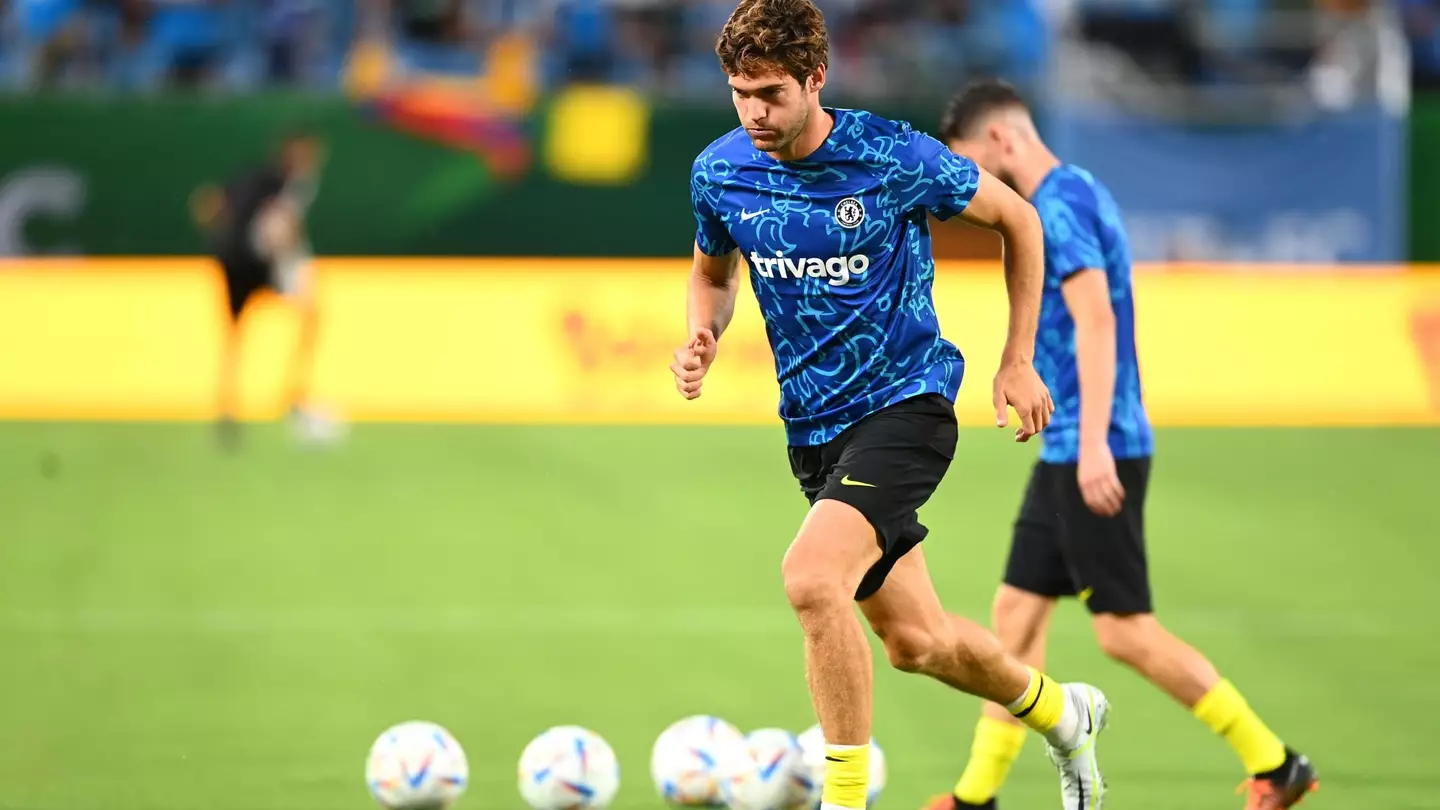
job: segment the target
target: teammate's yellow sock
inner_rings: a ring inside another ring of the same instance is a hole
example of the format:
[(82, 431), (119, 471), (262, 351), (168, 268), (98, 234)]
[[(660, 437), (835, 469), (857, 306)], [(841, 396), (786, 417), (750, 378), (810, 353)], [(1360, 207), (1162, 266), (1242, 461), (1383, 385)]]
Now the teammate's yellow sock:
[(967, 804), (982, 805), (997, 795), (1023, 747), (1027, 734), (1026, 729), (1021, 726), (982, 716), (976, 727), (969, 760), (954, 790), (955, 796)]
[(1042, 734), (1047, 734), (1055, 729), (1060, 724), (1066, 704), (1065, 692), (1060, 684), (1035, 668), (1029, 668), (1031, 675), (1030, 683), (1025, 693), (1013, 703), (1006, 707), (1012, 715), (1030, 728)]
[(1250, 774), (1264, 773), (1279, 767), (1284, 763), (1286, 753), (1282, 741), (1265, 725), (1230, 681), (1222, 680), (1197, 702), (1193, 710), (1194, 715), (1214, 732), (1223, 737), (1235, 751)]
[(866, 744), (856, 746), (826, 745), (826, 770), (821, 802), (822, 806), (842, 807), (852, 810), (865, 810), (867, 804), (868, 782), (870, 763), (870, 745)]

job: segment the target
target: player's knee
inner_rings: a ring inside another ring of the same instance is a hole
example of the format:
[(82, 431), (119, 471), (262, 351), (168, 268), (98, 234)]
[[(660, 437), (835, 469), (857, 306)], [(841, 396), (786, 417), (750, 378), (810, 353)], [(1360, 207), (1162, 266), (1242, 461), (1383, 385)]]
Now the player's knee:
[(850, 610), (854, 594), (846, 590), (842, 581), (833, 572), (807, 564), (796, 555), (788, 553), (782, 565), (782, 576), (787, 597), (794, 611), (801, 616), (808, 614), (838, 609)]
[(1093, 624), (1098, 644), (1106, 655), (1116, 661), (1132, 667), (1140, 667), (1151, 652), (1158, 625), (1152, 614), (1102, 614), (1094, 617)]

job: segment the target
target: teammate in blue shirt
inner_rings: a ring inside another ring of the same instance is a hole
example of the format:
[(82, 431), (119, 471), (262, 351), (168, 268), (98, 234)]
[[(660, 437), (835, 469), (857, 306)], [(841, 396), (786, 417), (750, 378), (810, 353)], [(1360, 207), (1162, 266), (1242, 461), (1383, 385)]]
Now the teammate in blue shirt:
[[(1101, 648), (1169, 693), (1233, 746), (1250, 774), (1247, 810), (1274, 810), (1294, 805), (1315, 785), (1315, 772), (1305, 757), (1289, 749), (1264, 725), (1237, 690), (1197, 651), (1168, 632), (1153, 616), (1143, 533), (1143, 512), (1154, 440), (1142, 398), (1135, 339), (1130, 247), (1117, 205), (1106, 188), (1084, 169), (1061, 163), (1041, 141), (1025, 104), (1013, 89), (999, 81), (976, 82), (955, 98), (945, 116), (941, 131), (953, 152), (969, 156), (1034, 203), (1044, 227), (1045, 276), (1034, 364), (1057, 402), (1015, 526), (1004, 582), (995, 601), (993, 624), (1008, 652), (1036, 665), (1044, 661), (1046, 628), (1058, 597), (1079, 595), (1091, 614)], [(990, 704), (978, 725), (970, 761), (953, 794), (933, 800), (930, 810), (995, 807), (995, 797), (1024, 740), (1024, 732), (1002, 708)]]
[(957, 446), (953, 401), (964, 372), (963, 356), (939, 332), (932, 294), (934, 267), (927, 216), (956, 217), (999, 231), (1007, 242), (1010, 329), (993, 390), (998, 425), (1007, 423), (1007, 405), (1020, 415), (1020, 442), (1044, 428), (1053, 406), (1032, 362), (1043, 267), (1043, 241), (1036, 211), (1012, 190), (933, 138), (864, 111), (822, 108), (818, 95), (826, 83), (828, 46), (824, 19), (811, 0), (742, 0), (723, 30), (716, 48), (742, 125), (714, 142), (694, 162), (691, 194), (697, 225), (688, 306), (689, 337), (672, 366), (679, 392), (697, 398), (735, 306), (741, 258), (747, 263), (775, 359), (792, 471), (812, 507), (781, 563), (785, 591), (802, 627), (811, 694), (828, 746), (822, 808), (863, 810), (866, 802), (871, 720), (872, 668), (868, 642), (851, 604), (856, 600), (896, 666), (1007, 706), (1011, 715), (1046, 736), (1071, 807), (1092, 807), (1103, 789), (1093, 746), (1108, 709), (1104, 696), (1088, 684), (1059, 684), (1004, 653), (994, 636), (973, 623), (944, 613), (917, 545), (927, 535), (916, 514), (945, 474)]

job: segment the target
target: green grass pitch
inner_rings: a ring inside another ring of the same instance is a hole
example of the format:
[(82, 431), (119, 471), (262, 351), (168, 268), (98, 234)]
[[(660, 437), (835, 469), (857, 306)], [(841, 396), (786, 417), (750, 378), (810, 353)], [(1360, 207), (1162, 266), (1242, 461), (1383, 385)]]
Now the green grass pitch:
[[(784, 604), (777, 567), (804, 505), (787, 471), (779, 428), (621, 428), (362, 426), (335, 452), (304, 452), (273, 425), (251, 428), (242, 454), (217, 454), (206, 426), (14, 425), (0, 426), (0, 807), (4, 810), (346, 810), (372, 807), (361, 777), (368, 744), (385, 725), (418, 717), (446, 724), (467, 748), (474, 782), (459, 808), (519, 808), (514, 765), (527, 739), (550, 724), (584, 723), (610, 739), (623, 763), (618, 808), (660, 808), (648, 776), (648, 748), (661, 727), (687, 713), (717, 713), (742, 727), (810, 725), (797, 630)], [(1440, 489), (1440, 430), (1162, 430), (1148, 519), (1159, 614), (1216, 661), (1278, 732), (1315, 758), (1324, 783), (1307, 808), (1440, 808), (1440, 771), (1433, 756), (1440, 695), (1431, 679), (1440, 667)], [(1054, 630), (1050, 670), (1061, 679), (1090, 679), (1108, 689), (1117, 713), (1101, 748), (1114, 810), (1238, 808), (1239, 766), (1228, 749), (1176, 706), (1095, 650), (1082, 609), (1066, 604)], [(985, 618), (1033, 448), (1015, 446), (999, 431), (965, 430), (950, 477), (922, 515), (933, 531), (925, 546), (941, 594), (954, 612)], [(978, 703), (927, 681), (887, 670), (878, 655), (876, 737), (890, 757), (889, 785), (879, 807), (906, 810), (951, 785), (964, 759)], [(1058, 785), (1033, 739), (1003, 796), (1006, 808), (1054, 808)]]

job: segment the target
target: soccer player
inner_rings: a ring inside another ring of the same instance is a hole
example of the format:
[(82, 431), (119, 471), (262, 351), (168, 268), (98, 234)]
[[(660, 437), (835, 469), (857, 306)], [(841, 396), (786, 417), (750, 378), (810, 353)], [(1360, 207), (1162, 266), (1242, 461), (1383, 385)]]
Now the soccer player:
[[(1154, 440), (1142, 399), (1136, 352), (1129, 243), (1115, 202), (1104, 186), (1082, 168), (1061, 163), (1042, 142), (1024, 102), (1010, 86), (989, 79), (972, 85), (950, 102), (941, 131), (953, 152), (968, 156), (1034, 203), (1044, 227), (1045, 276), (1035, 365), (1056, 400), (1055, 414), (1042, 436), (1043, 445), (1016, 522), (1006, 571), (994, 604), (993, 626), (1006, 650), (1031, 666), (1043, 667), (1050, 618), (1058, 597), (1077, 595), (1090, 611), (1099, 646), (1111, 657), (1130, 666), (1175, 699), (1233, 747), (1248, 771), (1248, 810), (1271, 810), (1293, 806), (1316, 784), (1316, 774), (1307, 758), (1286, 747), (1205, 657), (1161, 626), (1153, 613), (1144, 544), (1143, 513)], [(1024, 731), (1002, 707), (989, 704), (978, 724), (968, 765), (952, 794), (935, 799), (929, 810), (996, 807), (995, 798), (1024, 741)]]
[(225, 334), (218, 393), (219, 431), (222, 444), (231, 449), (239, 438), (236, 416), (236, 380), (239, 372), (240, 320), (253, 296), (264, 290), (276, 292), (292, 303), (300, 315), (300, 329), (289, 381), (288, 400), (293, 427), (302, 439), (317, 440), (333, 437), (334, 424), (306, 402), (318, 323), (310, 263), (311, 252), (304, 228), (304, 214), (316, 196), (324, 154), (323, 142), (313, 133), (297, 133), (284, 138), (277, 155), (263, 165), (241, 175), (223, 189), (207, 186), (197, 189), (191, 200), (191, 214), (206, 236), (225, 277), (229, 317)]
[(931, 496), (953, 459), (958, 434), (953, 404), (965, 365), (959, 350), (940, 336), (932, 293), (934, 270), (927, 214), (962, 219), (998, 231), (1006, 240), (1006, 278), (1010, 302), (1008, 334), (992, 393), (998, 426), (1008, 424), (1007, 405), (1021, 418), (1016, 440), (1025, 441), (1044, 428), (1053, 407), (1032, 362), (1043, 268), (1043, 239), (1036, 211), (1008, 187), (910, 126), (861, 111), (821, 107), (827, 73), (828, 39), (824, 18), (811, 0), (742, 0), (723, 29), (716, 47), (742, 125), (711, 144), (693, 163), (691, 195), (697, 226), (688, 295), (688, 340), (671, 365), (678, 391), (689, 400), (697, 397), (734, 311), (741, 257), (745, 257), (775, 358), (791, 469), (811, 507), (780, 565), (785, 592), (802, 628), (810, 692), (827, 744), (823, 810), (865, 808), (870, 748), (873, 674), (870, 650), (852, 602), (857, 602), (896, 666), (1004, 705), (1011, 716), (1043, 735), (1059, 771), (1067, 807), (1098, 808), (1103, 790), (1094, 747), (1109, 708), (1103, 693), (1087, 684), (1059, 684), (1005, 653), (992, 633), (941, 608), (919, 546), (927, 532), (916, 511)]

